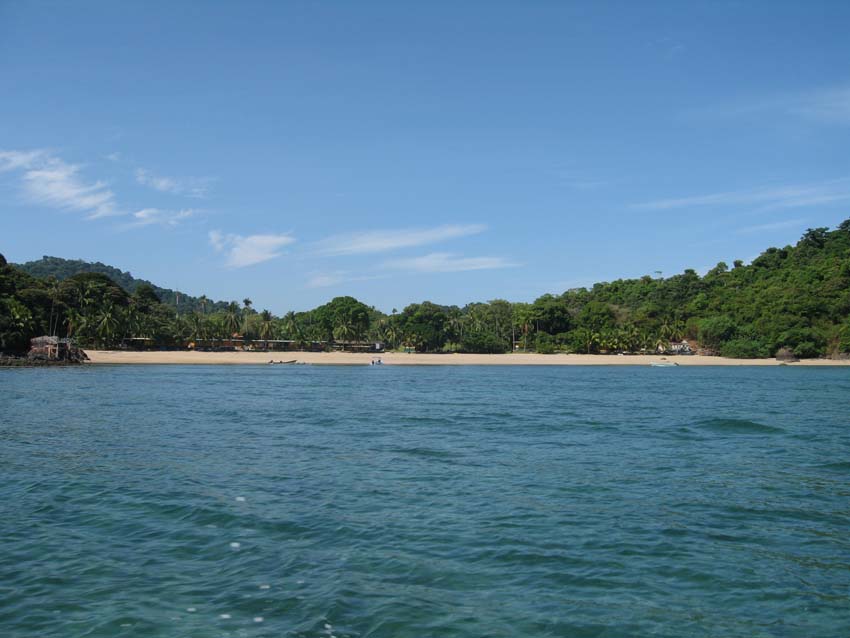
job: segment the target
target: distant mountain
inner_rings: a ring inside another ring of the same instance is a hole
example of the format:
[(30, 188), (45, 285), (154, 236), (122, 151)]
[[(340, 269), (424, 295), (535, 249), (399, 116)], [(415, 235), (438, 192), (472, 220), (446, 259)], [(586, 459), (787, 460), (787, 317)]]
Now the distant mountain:
[[(174, 290), (160, 287), (147, 280), (134, 277), (130, 272), (126, 272), (100, 262), (88, 262), (81, 260), (71, 260), (49, 256), (43, 256), (40, 260), (32, 261), (21, 264), (10, 264), (35, 277), (44, 278), (52, 276), (61, 281), (79, 273), (97, 273), (105, 275), (130, 293), (134, 292), (139, 285), (146, 284), (152, 286), (160, 300), (164, 303), (177, 309), (182, 312), (188, 312), (202, 309), (199, 298)], [(222, 310), (227, 306), (226, 302), (214, 302), (210, 300), (206, 305), (206, 311)]]

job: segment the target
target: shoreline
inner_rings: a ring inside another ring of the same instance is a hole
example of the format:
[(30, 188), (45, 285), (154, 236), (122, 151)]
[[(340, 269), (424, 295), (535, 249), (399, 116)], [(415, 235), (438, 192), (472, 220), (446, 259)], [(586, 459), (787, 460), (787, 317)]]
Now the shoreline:
[[(538, 365), (547, 366), (592, 365), (627, 365), (646, 366), (663, 361), (677, 363), (680, 367), (693, 366), (777, 366), (783, 363), (774, 359), (732, 359), (720, 357), (697, 355), (673, 355), (669, 356), (637, 355), (538, 354), (534, 353), (486, 354), (411, 354), (391, 352), (377, 355), (360, 353), (336, 352), (261, 352), (123, 351), (85, 350), (90, 360), (82, 365), (268, 365), (269, 361), (290, 361), (294, 359), (301, 363), (316, 365), (369, 365), (373, 358), (379, 358), (387, 365)], [(850, 366), (850, 360), (811, 359), (786, 364), (792, 366)]]

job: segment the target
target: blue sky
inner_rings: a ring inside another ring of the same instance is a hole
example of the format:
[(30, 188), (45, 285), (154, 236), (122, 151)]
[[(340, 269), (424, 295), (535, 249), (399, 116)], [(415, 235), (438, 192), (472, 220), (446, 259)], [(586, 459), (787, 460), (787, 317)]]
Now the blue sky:
[(751, 259), (767, 246), (793, 243), (808, 226), (835, 226), (850, 214), (850, 2), (433, 2), (429, 3), (235, 2), (0, 2), (0, 251), (11, 261), (35, 260), (43, 254), (103, 261), (163, 285), (226, 300), (250, 297), (258, 308), (303, 310), (348, 293), (384, 310), (423, 300), (455, 304), (499, 298), (521, 301), (593, 282), (694, 268), (702, 272), (720, 260)]

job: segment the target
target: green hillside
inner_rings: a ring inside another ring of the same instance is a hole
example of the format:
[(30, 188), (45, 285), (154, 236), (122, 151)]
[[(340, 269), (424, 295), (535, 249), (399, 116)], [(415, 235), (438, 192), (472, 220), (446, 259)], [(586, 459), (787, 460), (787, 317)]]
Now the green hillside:
[[(20, 264), (11, 264), (36, 278), (44, 278), (53, 277), (60, 281), (81, 273), (98, 273), (106, 276), (125, 290), (131, 293), (135, 292), (139, 285), (144, 284), (151, 286), (160, 300), (167, 305), (177, 308), (179, 294), (179, 311), (184, 312), (201, 311), (200, 298), (191, 296), (179, 291), (160, 287), (146, 280), (133, 277), (130, 273), (99, 262), (89, 262), (81, 260), (71, 260), (44, 255), (41, 259)], [(223, 310), (226, 306), (225, 302), (206, 301), (206, 310)]]
[(175, 291), (159, 288), (109, 266), (49, 257), (14, 268), (0, 257), (0, 351), (22, 352), (32, 335), (53, 334), (73, 336), (84, 346), (115, 347), (128, 337), (143, 337), (159, 347), (182, 347), (188, 340), (225, 339), (236, 333), (251, 339), (282, 339), (298, 341), (357, 341), (366, 339), (427, 352), (506, 352), (517, 349), (541, 352), (626, 353), (654, 351), (684, 338), (710, 352), (730, 357), (757, 358), (773, 356), (783, 348), (802, 358), (850, 354), (850, 223), (849, 219), (835, 229), (810, 228), (794, 246), (767, 249), (749, 265), (719, 263), (702, 277), (692, 269), (667, 278), (624, 279), (541, 297), (532, 303), (512, 303), (502, 299), (451, 307), (428, 302), (412, 304), (388, 316), (350, 297), (338, 297), (313, 310), (276, 317), (266, 310), (256, 312), (249, 301), (213, 304), (181, 294), (179, 313), (175, 307)]

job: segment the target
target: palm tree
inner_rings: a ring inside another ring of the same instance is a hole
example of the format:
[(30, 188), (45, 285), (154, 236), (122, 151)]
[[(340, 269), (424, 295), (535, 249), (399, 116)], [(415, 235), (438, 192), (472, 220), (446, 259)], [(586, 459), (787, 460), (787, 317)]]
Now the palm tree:
[(124, 313), (124, 320), (125, 334), (130, 337), (134, 337), (145, 336), (141, 334), (141, 319), (140, 314), (135, 303), (131, 303)]
[(264, 309), (260, 314), (259, 335), (260, 339), (266, 341), (271, 337), (273, 328), (273, 317), (270, 311)]
[(298, 322), (295, 311), (289, 311), (284, 316), (282, 322), (282, 328), (285, 335), (289, 340), (300, 341), (303, 336), (303, 332), (301, 326)]
[(67, 328), (66, 337), (71, 338), (82, 328), (84, 327), (85, 319), (83, 315), (74, 308), (69, 308), (66, 313), (66, 322)]
[[(58, 326), (54, 326), (54, 312), (59, 290), (59, 281), (53, 276), (49, 276), (47, 279), (49, 293), (51, 300), (51, 306), (49, 318), (48, 331), (50, 335), (55, 335), (55, 332)], [(57, 322), (58, 324), (58, 313), (56, 313)]]
[(201, 307), (202, 313), (203, 314), (205, 314), (206, 304), (207, 304), (209, 300), (206, 295), (202, 295), (198, 300)]
[(357, 330), (354, 324), (349, 319), (342, 319), (333, 331), (334, 338), (341, 341), (343, 350), (344, 351), (346, 341), (350, 341), (357, 336)]
[(670, 328), (670, 338), (674, 341), (680, 341), (684, 338), (686, 330), (686, 326), (684, 321), (677, 317), (673, 322)]
[(389, 344), (392, 348), (396, 348), (398, 344), (399, 336), (399, 332), (398, 328), (394, 322), (387, 322), (383, 330), (383, 335), (385, 339)]
[(95, 319), (95, 329), (98, 337), (103, 345), (107, 345), (112, 344), (116, 333), (120, 325), (120, 322), (117, 310), (111, 302), (106, 302), (101, 308)]
[(231, 300), (226, 309), (224, 315), (224, 326), (228, 331), (230, 336), (238, 332), (240, 321), (240, 310), (237, 302)]
[(188, 325), (188, 336), (190, 340), (195, 341), (204, 339), (205, 327), (204, 316), (196, 312), (188, 316), (189, 317), (187, 321)]
[(587, 328), (583, 328), (579, 331), (579, 335), (582, 347), (585, 353), (590, 354), (593, 350), (595, 346), (599, 345), (600, 341), (600, 335), (592, 330)]

